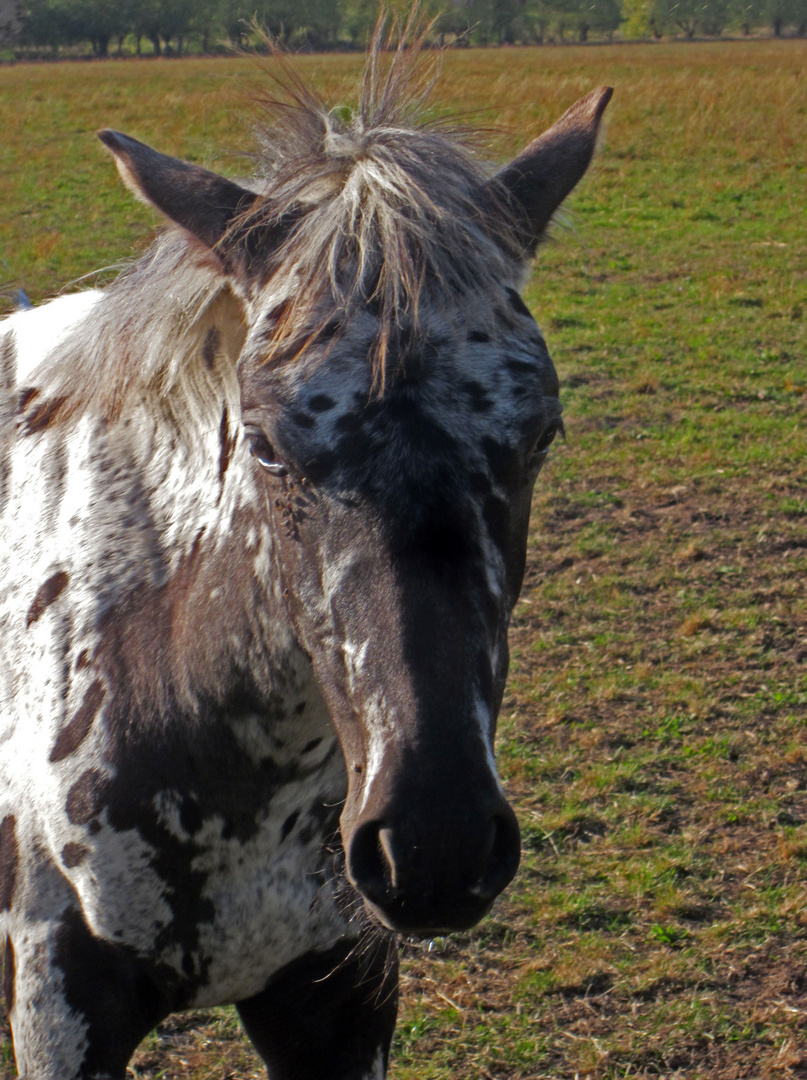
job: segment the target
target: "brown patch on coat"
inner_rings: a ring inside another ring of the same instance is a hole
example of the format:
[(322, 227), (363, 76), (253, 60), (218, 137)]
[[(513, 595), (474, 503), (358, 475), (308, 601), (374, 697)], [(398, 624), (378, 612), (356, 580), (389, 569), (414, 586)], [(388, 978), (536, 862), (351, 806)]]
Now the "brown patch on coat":
[(26, 628), (28, 628), (41, 617), (44, 612), (61, 594), (69, 582), (69, 575), (63, 571), (58, 571), (50, 577), (41, 585), (27, 614)]
[(220, 428), (220, 449), (219, 472), (219, 483), (223, 486), (225, 476), (235, 444), (235, 439), (230, 436), (229, 429), (230, 425), (229, 418), (229, 413), (227, 407), (225, 406), (222, 413)]
[(209, 328), (205, 335), (202, 345), (202, 358), (208, 370), (213, 370), (217, 354), (221, 346), (221, 334), (217, 327), (214, 326)]
[(93, 821), (108, 802), (109, 794), (109, 779), (97, 769), (90, 769), (85, 771), (71, 787), (66, 800), (66, 810), (69, 821), (76, 825), (87, 825)]
[(12, 1012), (14, 1005), (15, 965), (14, 951), (12, 945), (10, 937), (6, 935), (4, 954), (4, 993), (7, 1015)]
[(68, 842), (62, 849), (61, 856), (63, 864), (68, 868), (73, 868), (79, 865), (86, 857), (90, 853), (90, 849), (80, 843)]
[(10, 910), (13, 899), (19, 862), (19, 851), (16, 836), (16, 818), (12, 815), (7, 815), (0, 823), (0, 912)]
[(2, 511), (7, 499), (11, 469), (11, 454), (14, 428), (13, 417), (13, 408), (14, 390), (16, 383), (16, 350), (13, 334), (7, 333), (0, 337), (0, 513)]
[(54, 763), (62, 760), (74, 752), (78, 748), (89, 733), (93, 723), (106, 695), (106, 690), (100, 680), (95, 680), (90, 686), (84, 696), (82, 703), (67, 725), (60, 730), (50, 755), (50, 761)]
[(63, 396), (57, 396), (51, 399), (47, 399), (24, 415), (24, 430), (27, 435), (35, 434), (46, 430), (54, 421), (58, 420), (61, 411), (67, 402), (67, 398)]
[(19, 394), (17, 401), (17, 413), (22, 414), (28, 406), (35, 398), (39, 396), (40, 390), (36, 387), (25, 387)]

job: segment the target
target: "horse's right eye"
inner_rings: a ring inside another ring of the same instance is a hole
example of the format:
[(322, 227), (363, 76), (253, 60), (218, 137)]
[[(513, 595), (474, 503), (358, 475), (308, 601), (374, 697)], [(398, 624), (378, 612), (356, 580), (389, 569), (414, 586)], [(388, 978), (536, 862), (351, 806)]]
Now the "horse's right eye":
[(246, 434), (249, 444), (250, 454), (268, 471), (274, 475), (279, 476), (287, 476), (288, 468), (278, 460), (274, 450), (265, 434), (257, 429), (247, 429)]

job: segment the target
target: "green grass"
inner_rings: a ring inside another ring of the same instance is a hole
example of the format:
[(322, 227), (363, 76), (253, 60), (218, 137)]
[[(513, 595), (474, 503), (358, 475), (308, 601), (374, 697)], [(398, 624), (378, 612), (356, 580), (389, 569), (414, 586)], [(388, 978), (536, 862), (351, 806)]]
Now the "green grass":
[[(807, 1076), (807, 534), (805, 528), (807, 345), (807, 98), (804, 93), (805, 43), (786, 42), (475, 51), (447, 56), (437, 101), (486, 124), (491, 151), (503, 160), (593, 85), (615, 85), (601, 152), (551, 242), (542, 249), (526, 296), (550, 342), (562, 380), (568, 440), (554, 448), (536, 496), (525, 587), (513, 619), (511, 679), (501, 714), (499, 760), (525, 832), (521, 872), (489, 918), (470, 934), (404, 946), (403, 999), (392, 1072), (396, 1080), (684, 1077), (688, 1080)], [(2, 183), (0, 276), (41, 298), (83, 274), (126, 258), (146, 237), (153, 218), (123, 192), (92, 130), (99, 124), (121, 128), (169, 152), (234, 171), (250, 124), (246, 84), (258, 74), (250, 60), (39, 66), (0, 69)], [(141, 1051), (138, 1076), (251, 1077), (258, 1069), (226, 1011), (200, 1016), (198, 1030), (164, 1028)], [(359, 60), (334, 56), (298, 60), (342, 101)]]

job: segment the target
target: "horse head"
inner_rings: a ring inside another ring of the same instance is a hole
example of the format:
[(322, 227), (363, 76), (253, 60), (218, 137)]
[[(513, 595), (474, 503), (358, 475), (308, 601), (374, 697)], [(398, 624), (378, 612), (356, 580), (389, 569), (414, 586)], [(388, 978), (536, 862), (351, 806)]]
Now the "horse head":
[(371, 912), (391, 929), (424, 935), (472, 926), (517, 871), (520, 848), (518, 825), (497, 777), (492, 745), (508, 667), (507, 629), (523, 578), (532, 489), (553, 438), (562, 430), (557, 378), (544, 339), (518, 294), (527, 262), (558, 206), (586, 171), (610, 89), (593, 91), (498, 174), (490, 177), (426, 129), (402, 135), (393, 125), (362, 126), (321, 115), (316, 168), (279, 171), (255, 189), (165, 156), (118, 132), (101, 132), (129, 186), (214, 255), (242, 305), (245, 338), (238, 364), (243, 445), (252, 454), (252, 479), (260, 491), (261, 522), (271, 537), (271, 564), (264, 584), (281, 599), (327, 703), (344, 753), (348, 784), (340, 821), (348, 876)]

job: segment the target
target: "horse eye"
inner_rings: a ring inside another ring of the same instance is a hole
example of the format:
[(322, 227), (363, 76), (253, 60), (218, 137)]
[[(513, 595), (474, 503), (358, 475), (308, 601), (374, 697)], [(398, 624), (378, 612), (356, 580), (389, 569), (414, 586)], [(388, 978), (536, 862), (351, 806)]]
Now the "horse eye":
[(249, 444), (250, 454), (269, 472), (277, 476), (286, 476), (288, 471), (286, 466), (278, 460), (274, 450), (263, 431), (252, 429), (247, 429), (246, 434)]
[(544, 432), (534, 447), (532, 457), (533, 464), (539, 464), (547, 454), (558, 432), (563, 433), (563, 427), (562, 422), (557, 421)]

